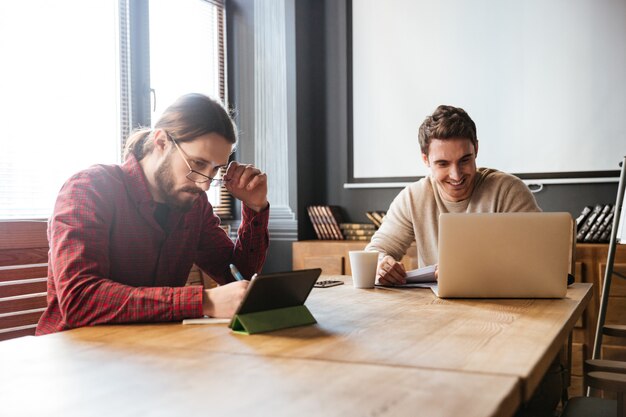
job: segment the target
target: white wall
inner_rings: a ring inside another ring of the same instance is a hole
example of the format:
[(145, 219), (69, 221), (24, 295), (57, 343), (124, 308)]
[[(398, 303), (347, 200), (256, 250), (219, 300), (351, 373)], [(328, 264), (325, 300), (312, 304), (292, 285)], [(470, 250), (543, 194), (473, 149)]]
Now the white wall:
[(428, 174), (420, 159), (417, 135), (419, 125), (440, 103), (463, 107), (476, 122), (480, 144), (478, 164), (514, 173), (588, 172), (619, 169), (617, 165), (626, 153), (626, 0), (384, 0), (352, 0), (353, 80), (353, 177), (358, 178), (412, 177)]

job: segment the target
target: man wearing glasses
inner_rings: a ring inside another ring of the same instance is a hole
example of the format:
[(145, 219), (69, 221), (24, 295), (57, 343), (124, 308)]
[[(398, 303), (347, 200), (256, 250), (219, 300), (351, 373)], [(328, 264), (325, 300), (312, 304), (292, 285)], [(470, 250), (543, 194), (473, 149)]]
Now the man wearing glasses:
[[(234, 124), (222, 105), (204, 95), (190, 94), (180, 98), (165, 111), (153, 129), (144, 129), (133, 134), (127, 141), (123, 165), (97, 165), (75, 174), (61, 189), (48, 228), (48, 237), (50, 246), (48, 274), (48, 305), (37, 326), (38, 335), (84, 326), (106, 323), (173, 321), (202, 316), (231, 317), (243, 297), (249, 281), (234, 281), (229, 272), (229, 264), (235, 264), (246, 278), (261, 270), (269, 243), (268, 226), (267, 176), (254, 166), (228, 162), (237, 141)], [(206, 191), (212, 187), (223, 186), (242, 203), (242, 220), (237, 239), (234, 243), (219, 226), (220, 222), (207, 199)], [(190, 269), (194, 263), (221, 285), (207, 291), (200, 286), (185, 286)]]

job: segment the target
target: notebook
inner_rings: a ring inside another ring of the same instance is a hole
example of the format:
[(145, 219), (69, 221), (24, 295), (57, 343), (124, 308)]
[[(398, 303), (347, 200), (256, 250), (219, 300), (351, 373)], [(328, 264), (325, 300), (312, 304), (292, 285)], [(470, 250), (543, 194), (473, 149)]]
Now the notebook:
[(439, 243), (438, 297), (446, 298), (561, 298), (567, 294), (567, 277), (573, 253), (573, 222), (570, 213), (546, 213), (441, 214), (439, 220)]

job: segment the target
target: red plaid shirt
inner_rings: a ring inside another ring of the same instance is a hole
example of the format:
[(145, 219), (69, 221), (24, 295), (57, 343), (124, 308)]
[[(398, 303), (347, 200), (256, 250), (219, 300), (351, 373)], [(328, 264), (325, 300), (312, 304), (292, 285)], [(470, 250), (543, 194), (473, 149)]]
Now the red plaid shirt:
[(193, 262), (222, 285), (233, 280), (227, 267), (233, 262), (247, 278), (262, 268), (269, 242), (267, 229), (269, 209), (257, 213), (244, 206), (236, 244), (219, 227), (219, 222), (205, 194), (201, 195), (188, 213), (171, 210), (167, 222), (168, 235), (154, 218), (155, 204), (148, 189), (142, 169), (135, 158), (131, 157), (122, 165), (98, 165), (78, 173), (69, 179), (60, 191), (48, 229), (48, 239), (50, 243), (47, 294), (48, 305), (37, 326), (36, 334), (41, 335), (77, 327), (106, 323), (173, 321), (202, 316), (203, 287), (199, 286), (185, 286)]

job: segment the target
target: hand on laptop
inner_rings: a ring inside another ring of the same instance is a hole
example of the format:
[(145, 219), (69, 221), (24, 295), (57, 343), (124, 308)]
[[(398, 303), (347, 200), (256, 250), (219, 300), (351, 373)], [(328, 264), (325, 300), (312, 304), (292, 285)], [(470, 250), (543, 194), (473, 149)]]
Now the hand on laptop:
[(376, 280), (380, 285), (402, 285), (406, 283), (406, 272), (403, 265), (399, 262), (395, 260), (392, 256), (386, 255), (379, 261), (377, 269)]

